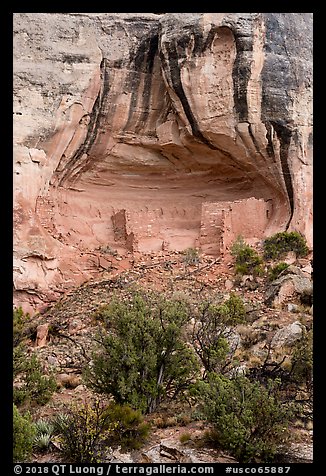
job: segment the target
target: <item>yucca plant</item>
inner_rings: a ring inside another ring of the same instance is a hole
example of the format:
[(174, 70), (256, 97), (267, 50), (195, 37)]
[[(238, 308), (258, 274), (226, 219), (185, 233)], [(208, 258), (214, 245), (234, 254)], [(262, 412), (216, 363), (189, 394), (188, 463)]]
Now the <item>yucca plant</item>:
[(54, 428), (54, 434), (57, 435), (61, 433), (62, 428), (67, 426), (69, 421), (69, 415), (66, 413), (58, 413), (52, 420), (52, 422), (51, 422)]
[(33, 442), (33, 446), (36, 450), (40, 451), (44, 451), (48, 450), (54, 433), (54, 425), (48, 420), (44, 419), (40, 419), (34, 424), (35, 430), (35, 436)]
[(40, 419), (35, 423), (36, 433), (38, 435), (43, 434), (47, 434), (52, 435), (54, 432), (54, 426), (52, 422), (46, 419)]
[(33, 443), (33, 448), (40, 452), (48, 450), (51, 442), (52, 436), (53, 435), (47, 434), (40, 434), (36, 436), (35, 437)]

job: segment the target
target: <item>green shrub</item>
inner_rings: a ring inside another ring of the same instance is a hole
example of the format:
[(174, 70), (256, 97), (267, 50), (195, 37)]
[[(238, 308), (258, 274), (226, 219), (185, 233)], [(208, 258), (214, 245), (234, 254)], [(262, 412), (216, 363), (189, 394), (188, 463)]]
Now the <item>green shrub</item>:
[(188, 432), (184, 432), (186, 433), (182, 433), (179, 438), (180, 443), (184, 444), (189, 441), (191, 440), (191, 434)]
[(200, 382), (197, 390), (203, 402), (203, 410), (206, 417), (214, 426), (213, 436), (218, 446), (228, 451), (242, 463), (273, 461), (277, 449), (277, 445), (281, 443), (286, 435), (286, 429), (291, 416), (289, 405), (281, 404), (278, 394), (278, 383), (269, 381), (268, 389), (256, 382), (252, 383), (249, 379), (243, 376), (238, 376), (233, 379), (212, 373), (209, 377), (208, 382)]
[(29, 459), (32, 452), (33, 439), (35, 434), (35, 430), (34, 426), (31, 421), (29, 414), (24, 415), (24, 416), (20, 414), (15, 404), (13, 406), (13, 456), (14, 462), (23, 462)]
[(312, 329), (304, 332), (301, 338), (297, 341), (293, 347), (292, 351), (291, 360), (291, 368), (290, 372), (291, 380), (298, 384), (304, 383), (308, 387), (312, 386), (313, 372), (313, 333)]
[(26, 332), (27, 324), (28, 324), (30, 320), (30, 316), (28, 313), (24, 313), (21, 307), (17, 307), (19, 308), (14, 308), (13, 313), (13, 343), (14, 347), (18, 345), (19, 345), (26, 335), (27, 331)]
[(264, 252), (264, 259), (279, 259), (286, 255), (290, 251), (295, 252), (298, 257), (306, 256), (309, 252), (309, 248), (307, 247), (305, 238), (297, 232), (279, 232), (266, 239), (263, 244)]
[(41, 363), (35, 354), (29, 357), (24, 351), (22, 346), (14, 347), (13, 362), (13, 373), (15, 377), (19, 376), (22, 381), (22, 385), (18, 388), (14, 386), (13, 394), (14, 404), (19, 405), (25, 403), (32, 404), (43, 405), (49, 401), (53, 393), (56, 389), (56, 382), (53, 375), (47, 376), (43, 374)]
[(277, 279), (282, 272), (290, 266), (288, 264), (284, 262), (281, 262), (277, 264), (269, 269), (268, 273), (268, 277), (269, 281), (273, 281)]
[(108, 417), (107, 421), (113, 429), (109, 440), (111, 444), (120, 446), (122, 450), (131, 449), (139, 449), (147, 439), (149, 433), (150, 425), (144, 422), (141, 412), (133, 409), (127, 405), (120, 405), (112, 403), (107, 408), (103, 414)]
[(30, 318), (29, 313), (24, 313), (21, 307), (18, 308), (14, 308), (13, 315), (13, 376), (20, 379), (20, 387), (15, 386), (13, 392), (13, 400), (16, 405), (20, 405), (24, 403), (43, 405), (50, 399), (56, 388), (56, 383), (53, 375), (45, 376), (43, 373), (41, 363), (35, 354), (29, 356), (23, 341), (30, 334), (31, 329), (28, 325)]
[(220, 316), (223, 323), (229, 326), (232, 326), (244, 323), (246, 322), (246, 312), (244, 303), (241, 297), (232, 291), (229, 298), (220, 306), (219, 311)]
[(199, 256), (198, 250), (194, 248), (187, 248), (187, 249), (183, 251), (183, 263), (184, 261), (185, 265), (192, 266), (199, 264), (200, 259)]
[(105, 412), (106, 408), (98, 400), (93, 404), (85, 403), (81, 405), (76, 405), (66, 409), (66, 413), (54, 419), (53, 423), (56, 432), (59, 436), (62, 451), (65, 456), (70, 462), (83, 463), (96, 463), (103, 462), (106, 453), (108, 449), (108, 440), (111, 435), (113, 428), (108, 422), (108, 417)]
[(113, 300), (106, 308), (102, 308), (102, 320), (108, 329), (100, 334), (97, 340), (100, 344), (100, 348), (94, 353), (92, 365), (85, 370), (85, 379), (88, 385), (99, 393), (112, 394), (117, 404), (128, 404), (133, 408), (148, 413), (154, 411), (161, 401), (167, 398), (175, 398), (187, 389), (188, 382), (194, 378), (200, 368), (194, 351), (183, 341), (182, 334), (184, 328), (190, 318), (190, 313), (185, 302), (175, 299), (168, 300), (136, 294), (124, 300)]
[(232, 326), (246, 322), (246, 312), (244, 304), (241, 298), (234, 293), (231, 293), (229, 298), (223, 304), (205, 303), (199, 306), (199, 310), (193, 332), (193, 339), (194, 347), (205, 369), (204, 378), (206, 377), (206, 373), (214, 371), (222, 372), (230, 364), (231, 356), (227, 359), (230, 349), (227, 338), (232, 334)]
[(259, 255), (253, 248), (246, 244), (241, 236), (238, 236), (236, 240), (231, 247), (231, 254), (235, 259), (235, 272), (242, 275), (247, 274), (260, 275), (263, 273), (262, 264), (263, 263), (262, 259)]
[(13, 376), (16, 377), (20, 374), (25, 371), (26, 367), (26, 360), (29, 360), (28, 359), (24, 345), (20, 344), (13, 348)]

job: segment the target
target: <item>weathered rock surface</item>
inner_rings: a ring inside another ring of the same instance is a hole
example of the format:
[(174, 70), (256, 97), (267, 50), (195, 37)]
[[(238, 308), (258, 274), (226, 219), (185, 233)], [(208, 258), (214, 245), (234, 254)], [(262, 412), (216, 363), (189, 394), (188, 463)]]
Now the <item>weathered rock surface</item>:
[(49, 324), (47, 323), (45, 324), (40, 324), (37, 328), (36, 333), (37, 331), (36, 340), (36, 347), (41, 347), (45, 346), (48, 338), (49, 326)]
[(103, 249), (109, 247), (120, 252), (132, 251), (178, 250), (196, 246), (213, 255), (224, 253), (237, 234), (254, 241), (279, 230), (288, 229), (301, 231), (312, 245), (312, 201), (312, 13), (188, 13), (176, 14), (14, 13), (14, 272), (15, 300), (27, 310), (35, 309), (42, 303), (56, 300), (61, 293), (93, 276), (112, 262)]
[(211, 462), (230, 463), (236, 463), (237, 461), (232, 457), (228, 455), (224, 455), (212, 449), (205, 449), (201, 450), (192, 448), (187, 448), (175, 439), (162, 439), (159, 444), (155, 445), (151, 448), (143, 453), (141, 459), (142, 463), (207, 463)]
[[(281, 276), (270, 284), (269, 288), (266, 293), (266, 304), (275, 307), (282, 307), (285, 302), (290, 298), (294, 298), (306, 304), (311, 304), (313, 292), (313, 282), (311, 278), (307, 277), (307, 273), (301, 272), (299, 268), (293, 267), (299, 271), (292, 272)], [(284, 271), (288, 273), (288, 269)]]
[(313, 446), (312, 441), (310, 444), (304, 443), (293, 443), (283, 448), (283, 452), (280, 454), (279, 463), (313, 463)]
[(79, 376), (73, 375), (69, 375), (65, 373), (64, 373), (56, 375), (56, 379), (57, 385), (60, 387), (64, 386), (68, 388), (77, 388), (80, 384), (81, 386), (81, 379)]
[(302, 337), (304, 331), (304, 327), (298, 320), (289, 325), (278, 330), (273, 337), (271, 343), (272, 348), (287, 346), (291, 346)]

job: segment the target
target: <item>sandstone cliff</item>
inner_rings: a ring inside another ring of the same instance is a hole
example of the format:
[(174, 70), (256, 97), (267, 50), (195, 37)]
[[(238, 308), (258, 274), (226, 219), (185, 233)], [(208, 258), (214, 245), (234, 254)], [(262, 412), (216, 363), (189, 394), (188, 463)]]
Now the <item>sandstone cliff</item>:
[(311, 246), (312, 239), (312, 14), (304, 13), (117, 14), (72, 13), (68, 14), (18, 13), (14, 15), (14, 280), (16, 303), (35, 309), (43, 302), (56, 299), (60, 293), (96, 274), (107, 248), (131, 251), (180, 250), (194, 245), (215, 256), (225, 251), (239, 232), (251, 241), (281, 230), (297, 230), (305, 235)]

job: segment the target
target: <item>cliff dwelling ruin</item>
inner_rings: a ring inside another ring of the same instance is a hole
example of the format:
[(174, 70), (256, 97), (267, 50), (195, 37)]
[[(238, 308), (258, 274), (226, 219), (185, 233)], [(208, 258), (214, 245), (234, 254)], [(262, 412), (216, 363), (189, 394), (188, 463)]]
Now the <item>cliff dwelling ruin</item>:
[(241, 235), (249, 242), (256, 242), (279, 230), (299, 230), (312, 245), (312, 40), (309, 14), (247, 13), (170, 13), (157, 15), (150, 13), (18, 13), (14, 19), (14, 279), (15, 301), (20, 304), (29, 303), (35, 308), (40, 303), (57, 299), (59, 294), (97, 275), (101, 249), (108, 247), (122, 254), (195, 249), (212, 256), (224, 256), (237, 236)]
[[(157, 209), (127, 210), (123, 209), (112, 215), (113, 233), (116, 246), (122, 246), (132, 252), (137, 251), (143, 252), (175, 250), (181, 251), (190, 248), (200, 248), (206, 255), (219, 256), (227, 251), (236, 238), (240, 235), (249, 241), (263, 237), (270, 211), (270, 202), (260, 199), (250, 198), (231, 202), (204, 202), (200, 205), (180, 208), (176, 205), (168, 207), (164, 205)], [(246, 217), (245, 226), (243, 224), (243, 217)]]

